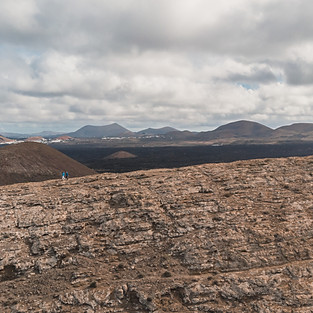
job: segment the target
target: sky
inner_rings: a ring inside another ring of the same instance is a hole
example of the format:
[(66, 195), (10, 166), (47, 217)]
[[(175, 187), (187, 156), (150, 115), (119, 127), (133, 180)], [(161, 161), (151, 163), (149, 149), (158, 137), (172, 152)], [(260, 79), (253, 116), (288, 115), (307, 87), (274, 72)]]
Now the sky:
[(132, 131), (152, 127), (172, 126), (182, 130), (211, 130), (223, 124), (238, 120), (252, 120), (274, 128), (298, 122), (313, 122), (313, 25), (312, 21), (313, 1), (307, 0), (98, 0), (0, 0), (0, 132), (33, 132), (46, 130), (71, 131), (86, 125), (105, 125), (116, 122)]

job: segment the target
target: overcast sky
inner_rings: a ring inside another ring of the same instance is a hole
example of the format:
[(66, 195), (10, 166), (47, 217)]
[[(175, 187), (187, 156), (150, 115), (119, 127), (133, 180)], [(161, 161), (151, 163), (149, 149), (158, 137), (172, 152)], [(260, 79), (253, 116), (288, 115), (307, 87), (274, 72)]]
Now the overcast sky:
[(313, 25), (312, 20), (313, 0), (113, 0), (0, 0), (0, 131), (28, 132), (46, 130), (71, 131), (87, 124), (104, 125), (116, 122), (132, 130), (137, 130), (149, 127), (173, 126), (179, 129), (200, 130), (210, 130), (222, 124), (243, 119), (256, 121), (271, 127), (300, 122), (313, 122)]

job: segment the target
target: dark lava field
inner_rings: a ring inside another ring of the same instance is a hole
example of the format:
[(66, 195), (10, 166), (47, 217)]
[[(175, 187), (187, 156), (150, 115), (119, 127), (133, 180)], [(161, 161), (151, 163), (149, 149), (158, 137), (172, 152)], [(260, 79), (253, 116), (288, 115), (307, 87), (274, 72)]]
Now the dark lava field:
[[(80, 144), (76, 145), (60, 144), (53, 144), (52, 146), (65, 154), (91, 168), (99, 172), (128, 172), (137, 170), (141, 170), (161, 168), (172, 168), (209, 163), (221, 163), (242, 160), (269, 158), (275, 158), (295, 156), (306, 156), (313, 155), (313, 143), (284, 143), (286, 144), (235, 145), (213, 146), (187, 146), (179, 147), (175, 146), (159, 147), (108, 147), (90, 144)], [(137, 156), (136, 158), (127, 158), (119, 159), (109, 158), (107, 157), (119, 151), (125, 151)]]

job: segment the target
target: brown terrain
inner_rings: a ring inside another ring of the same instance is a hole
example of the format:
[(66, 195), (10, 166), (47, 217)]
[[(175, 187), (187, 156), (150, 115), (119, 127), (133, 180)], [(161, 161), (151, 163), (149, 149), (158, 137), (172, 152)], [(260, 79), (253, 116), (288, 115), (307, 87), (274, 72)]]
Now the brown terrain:
[(65, 141), (72, 140), (73, 140), (73, 138), (69, 136), (65, 135), (61, 136), (60, 136), (55, 139)]
[(133, 154), (126, 151), (120, 151), (116, 152), (106, 157), (108, 159), (123, 159), (132, 158), (136, 158), (137, 156)]
[(0, 135), (0, 143), (8, 143), (13, 142), (13, 140)]
[(166, 169), (117, 174), (100, 174), (78, 178), (72, 178), (67, 181), (54, 180), (37, 183), (18, 184), (0, 187), (0, 312), (9, 312), (211, 312), (308, 313), (313, 311), (313, 157), (242, 161), (225, 164), (209, 164), (170, 170)]
[(40, 181), (62, 177), (61, 176), (62, 171), (68, 171), (71, 177), (83, 176), (96, 173), (87, 167), (60, 152), (55, 149), (43, 144), (28, 142), (8, 146), (0, 147), (0, 164), (1, 168), (0, 175), (0, 185), (12, 184), (19, 182)]
[(29, 137), (24, 141), (29, 142), (39, 142), (44, 140), (44, 138), (40, 136), (31, 136), (33, 137)]

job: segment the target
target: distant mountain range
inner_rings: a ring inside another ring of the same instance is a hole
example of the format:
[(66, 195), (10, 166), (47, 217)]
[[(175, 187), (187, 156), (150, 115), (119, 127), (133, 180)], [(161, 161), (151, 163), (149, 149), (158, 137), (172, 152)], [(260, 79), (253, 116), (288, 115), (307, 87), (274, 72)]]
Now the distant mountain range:
[(127, 129), (116, 123), (104, 126), (93, 126), (89, 125), (85, 126), (74, 132), (66, 134), (69, 136), (75, 138), (93, 138), (116, 137), (132, 137), (153, 136), (164, 135), (178, 130), (174, 128), (170, 127), (156, 128), (150, 128), (142, 130), (138, 132), (133, 132)]
[(174, 131), (178, 131), (177, 129), (170, 127), (154, 128), (150, 128), (142, 130), (138, 132), (133, 132), (120, 125), (116, 123), (100, 126), (86, 125), (79, 129), (74, 132), (65, 133), (49, 131), (45, 131), (38, 133), (27, 134), (2, 132), (0, 135), (4, 137), (15, 139), (19, 139), (38, 136), (46, 138), (55, 138), (63, 136), (68, 136), (74, 138), (88, 138), (121, 137), (136, 137), (153, 136), (164, 135)]
[(219, 127), (212, 131), (202, 132), (191, 132), (187, 131), (181, 132), (172, 132), (165, 135), (173, 140), (185, 140), (204, 141), (214, 143), (225, 143), (256, 142), (269, 142), (267, 143), (285, 141), (313, 141), (313, 123), (298, 123), (287, 126), (283, 126), (276, 129), (273, 129), (256, 122), (248, 121), (236, 121)]
[(68, 133), (44, 132), (36, 134), (22, 134), (2, 133), (2, 140), (5, 140), (4, 137), (11, 138), (26, 138), (32, 136), (41, 136), (47, 138), (56, 138), (62, 136), (69, 136), (73, 138), (112, 138), (116, 137), (121, 138), (162, 137), (164, 140), (179, 141), (204, 141), (213, 143), (230, 143), (244, 141), (268, 142), (275, 141), (313, 141), (313, 123), (298, 123), (273, 129), (256, 122), (243, 120), (226, 124), (219, 127), (214, 130), (201, 132), (181, 131), (171, 127), (153, 128), (149, 128), (136, 132), (131, 131), (124, 127), (116, 123), (103, 126), (97, 126), (87, 125), (73, 132)]
[(1, 132), (1, 134), (2, 136), (14, 139), (22, 139), (30, 137), (35, 137), (39, 136), (41, 137), (48, 138), (57, 137), (63, 134), (63, 132), (45, 131), (41, 132), (35, 133), (25, 134), (27, 133), (19, 133), (5, 132)]

